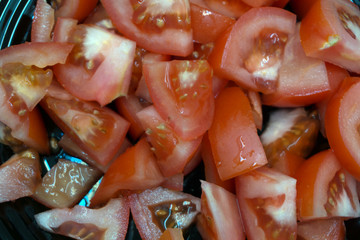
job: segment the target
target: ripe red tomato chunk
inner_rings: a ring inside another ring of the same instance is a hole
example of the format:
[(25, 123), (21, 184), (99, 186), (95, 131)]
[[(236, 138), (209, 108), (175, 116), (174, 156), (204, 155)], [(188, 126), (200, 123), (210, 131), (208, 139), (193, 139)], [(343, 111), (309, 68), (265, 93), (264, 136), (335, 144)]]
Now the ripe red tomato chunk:
[(236, 192), (247, 238), (248, 240), (269, 239), (296, 239), (296, 180), (267, 167), (263, 167), (240, 176), (236, 178)]
[(278, 77), (278, 72), (282, 64), (282, 60), (284, 49), (290, 35), (295, 32), (296, 15), (282, 9), (269, 7), (263, 8), (253, 8), (240, 17), (234, 25), (224, 34), (216, 40), (214, 48), (209, 57), (209, 61), (214, 70), (215, 74), (234, 81), (245, 88), (268, 93), (275, 91)]
[(214, 107), (214, 97), (212, 91), (212, 73), (211, 68), (207, 61), (203, 60), (196, 60), (192, 61), (184, 60), (172, 60), (174, 61), (149, 63), (143, 65), (143, 72), (150, 94), (152, 100), (156, 109), (162, 118), (168, 122), (178, 136), (185, 140), (190, 140), (195, 139), (203, 135), (209, 128), (213, 119)]
[(301, 165), (296, 174), (297, 181), (297, 206), (298, 216), (300, 220), (307, 220), (334, 217), (341, 217), (345, 218), (358, 217), (360, 216), (360, 209), (358, 196), (356, 192), (356, 181), (340, 164), (334, 153), (330, 149), (319, 153), (313, 156), (307, 160)]

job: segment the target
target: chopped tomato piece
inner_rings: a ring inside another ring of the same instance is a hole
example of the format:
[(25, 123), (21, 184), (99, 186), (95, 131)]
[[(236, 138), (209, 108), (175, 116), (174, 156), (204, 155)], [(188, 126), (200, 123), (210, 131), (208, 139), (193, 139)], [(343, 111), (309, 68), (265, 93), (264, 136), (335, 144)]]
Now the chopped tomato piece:
[(248, 99), (241, 89), (237, 87), (233, 87), (224, 89), (215, 100), (215, 113), (214, 120), (211, 127), (208, 132), (215, 163), (221, 179), (226, 180), (247, 172), (264, 165), (268, 162), (267, 161), (265, 153), (259, 137), (257, 134), (257, 130), (254, 121), (250, 104)]
[(211, 68), (206, 60), (175, 60), (166, 62), (157, 62), (143, 65), (143, 71), (147, 85), (149, 89), (150, 95), (156, 109), (164, 120), (168, 121), (170, 125), (178, 136), (185, 140), (190, 140), (198, 138), (204, 134), (209, 128), (213, 119), (214, 107), (214, 97), (212, 91), (212, 73)]
[(210, 183), (213, 183), (225, 189), (230, 192), (235, 193), (235, 184), (234, 179), (231, 179), (223, 181), (221, 180), (218, 172), (215, 163), (208, 135), (207, 133), (203, 138), (201, 149), (201, 154), (204, 165), (205, 176), (205, 180)]
[(329, 102), (327, 107), (325, 119), (325, 128), (329, 143), (344, 168), (348, 171), (358, 180), (360, 180), (360, 154), (359, 150), (360, 142), (360, 86), (360, 78), (346, 78), (338, 91)]
[(262, 101), (266, 105), (286, 107), (306, 106), (317, 102), (325, 98), (329, 94), (331, 87), (328, 77), (326, 65), (324, 61), (306, 56), (300, 42), (299, 27), (298, 24), (295, 33), (290, 36), (285, 47), (283, 55), (282, 65), (279, 69), (278, 75), (279, 75), (276, 89), (274, 93), (263, 95)]
[(263, 126), (263, 121), (262, 104), (261, 97), (259, 92), (253, 91), (249, 90), (251, 91), (245, 91), (245, 93), (247, 96), (249, 100), (251, 106), (255, 124), (257, 128), (257, 129), (261, 130)]
[(0, 203), (8, 201), (12, 201), (25, 196), (31, 196), (35, 192), (36, 186), (40, 183), (41, 179), (41, 171), (40, 160), (39, 156), (34, 150), (28, 150), (14, 155), (8, 160), (0, 166)]
[(141, 1), (133, 0), (104, 0), (102, 3), (114, 24), (120, 32), (130, 39), (136, 41), (138, 45), (152, 52), (157, 53), (173, 55), (186, 56), (191, 53), (193, 48), (192, 44), (192, 34), (190, 18), (190, 6), (187, 0), (162, 1), (152, 0)]
[(197, 215), (200, 211), (200, 199), (189, 194), (170, 190), (160, 187), (153, 189), (149, 189), (137, 194), (136, 193), (129, 196), (131, 211), (134, 221), (142, 239), (147, 240), (151, 240), (158, 239), (165, 230), (169, 228), (179, 228), (185, 230), (194, 222)]
[(91, 166), (94, 167), (104, 173), (106, 172), (111, 165), (111, 164), (120, 154), (124, 153), (126, 149), (133, 145), (129, 142), (129, 140), (125, 138), (123, 143), (113, 159), (105, 166), (102, 165), (98, 163), (94, 160), (77, 145), (67, 134), (64, 134), (61, 138), (58, 144), (66, 153), (75, 157), (79, 158)]
[(277, 159), (273, 161), (271, 167), (291, 177), (295, 177), (296, 173), (298, 169), (305, 160), (306, 159), (291, 152), (286, 150), (284, 151), (283, 151), (279, 154)]
[(113, 162), (103, 177), (94, 197), (92, 198), (91, 203), (94, 206), (104, 203), (113, 197), (115, 197), (119, 190), (142, 190), (158, 186), (165, 180), (158, 167), (154, 156), (147, 141), (143, 138), (135, 145), (129, 148)]
[(296, 26), (296, 16), (290, 12), (279, 8), (269, 7), (264, 7), (260, 8), (253, 8), (240, 17), (235, 24), (217, 39), (213, 50), (209, 57), (209, 61), (214, 70), (214, 73), (220, 77), (232, 80), (246, 89), (250, 89), (267, 93), (274, 92), (276, 88), (278, 76), (278, 72), (281, 66), (285, 47), (290, 36), (295, 32)]
[(60, 159), (46, 174), (42, 179), (41, 184), (38, 185), (33, 196), (34, 199), (51, 208), (60, 208), (71, 207), (80, 201), (100, 177), (100, 172), (94, 168), (64, 159)]
[(45, 1), (47, 0), (41, 0), (37, 1), (33, 19), (32, 23), (31, 34), (31, 42), (51, 42), (51, 36), (53, 28), (55, 24), (55, 14), (54, 9)]
[(168, 177), (183, 172), (186, 165), (194, 155), (201, 143), (201, 137), (193, 140), (185, 141), (180, 138), (169, 125), (159, 114), (156, 110), (154, 106), (149, 106), (138, 113), (137, 115), (145, 131), (148, 140), (152, 146), (152, 151), (156, 155), (158, 164), (164, 176)]
[(360, 216), (360, 210), (359, 201), (356, 190), (356, 181), (340, 164), (334, 153), (330, 150), (325, 150), (315, 155), (303, 162), (296, 174), (297, 184), (297, 209), (299, 221), (323, 218), (337, 217), (348, 218)]
[(289, 0), (240, 0), (252, 7), (258, 7), (271, 6), (275, 6), (283, 8), (286, 5)]
[(55, 82), (48, 88), (48, 93), (40, 103), (43, 108), (60, 128), (66, 134), (85, 152), (95, 161), (105, 167), (113, 158), (118, 151), (124, 140), (130, 124), (119, 115), (108, 108), (100, 106), (91, 102), (84, 102), (77, 99), (68, 93)]
[(248, 239), (295, 239), (297, 223), (296, 218), (296, 180), (267, 167), (263, 167), (240, 176), (236, 178), (236, 194), (239, 202), (239, 206), (246, 233)]
[[(119, 96), (126, 95), (129, 88), (131, 76), (131, 72), (135, 51), (135, 42), (134, 42), (96, 26), (84, 25), (77, 25), (72, 30), (67, 32), (70, 35), (64, 38), (76, 45), (75, 46), (68, 58), (65, 64), (59, 64), (54, 67), (54, 72), (59, 82), (73, 95), (83, 100), (91, 101), (93, 100), (98, 102), (103, 106), (109, 103)], [(58, 39), (58, 35), (53, 37)], [(86, 89), (83, 88), (86, 84)]]
[(58, 234), (78, 239), (115, 239), (124, 240), (126, 235), (129, 221), (129, 214), (130, 214), (128, 202), (126, 198), (116, 198), (118, 199), (113, 199), (104, 207), (97, 209), (92, 209), (77, 205), (73, 208), (54, 209), (39, 213), (35, 215), (35, 219), (38, 225), (43, 229), (49, 232)]
[(297, 235), (297, 240), (311, 240), (322, 239), (341, 240), (345, 239), (345, 229), (344, 220), (340, 218), (333, 218), (329, 219), (325, 219), (302, 222), (298, 222)]
[(226, 16), (210, 10), (209, 8), (199, 5), (195, 3), (190, 3), (191, 17), (191, 24), (193, 31), (193, 37), (194, 41), (205, 44), (208, 43), (213, 42), (230, 26), (235, 23), (235, 19)]
[(360, 73), (360, 67), (359, 63), (360, 59), (360, 45), (359, 32), (360, 10), (353, 2), (346, 0), (321, 0), (315, 2), (304, 18), (301, 23), (300, 31), (301, 43), (307, 56), (315, 57), (342, 67), (352, 72)]
[(291, 153), (304, 158), (308, 157), (315, 145), (319, 131), (319, 121), (312, 111), (308, 113), (304, 108), (295, 108), (293, 109), (279, 109), (271, 112), (269, 121), (264, 131), (261, 135), (261, 140), (263, 144), (270, 166), (275, 165), (283, 151), (288, 151)]
[(0, 51), (0, 67), (8, 63), (20, 63), (26, 66), (35, 66), (41, 68), (54, 65), (60, 63), (65, 63), (66, 60), (72, 49), (74, 45), (70, 43), (66, 43), (46, 42), (47, 43), (39, 42), (30, 42), (21, 44), (17, 45), (14, 45)]
[(245, 240), (245, 234), (243, 228), (242, 220), (240, 215), (240, 211), (236, 197), (236, 195), (212, 183), (209, 183), (205, 181), (201, 181), (202, 194), (201, 197), (201, 213), (198, 217), (198, 222), (197, 226), (199, 231), (204, 239), (212, 239), (225, 240), (229, 239), (238, 240)]

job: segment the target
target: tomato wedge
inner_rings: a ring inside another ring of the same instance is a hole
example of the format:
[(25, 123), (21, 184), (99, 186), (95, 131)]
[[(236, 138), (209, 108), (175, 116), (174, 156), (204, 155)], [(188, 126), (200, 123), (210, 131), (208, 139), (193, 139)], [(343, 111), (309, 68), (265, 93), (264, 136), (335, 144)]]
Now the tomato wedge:
[(266, 167), (263, 167), (240, 176), (236, 178), (236, 194), (239, 202), (239, 206), (246, 233), (248, 239), (296, 239), (296, 230), (297, 226), (296, 211), (296, 179), (290, 177)]
[(142, 239), (149, 240), (159, 239), (164, 231), (169, 228), (179, 228), (186, 231), (186, 230), (195, 220), (197, 215), (200, 211), (200, 199), (189, 194), (170, 190), (160, 187), (153, 189), (148, 189), (140, 193), (136, 193), (129, 196), (131, 211), (134, 221)]
[(333, 97), (328, 104), (325, 119), (325, 127), (330, 146), (334, 151), (339, 160), (345, 169), (351, 173), (356, 179), (360, 180), (360, 154), (359, 150), (360, 142), (360, 78), (346, 78), (337, 93)]
[(341, 240), (345, 239), (345, 231), (346, 231), (345, 227), (344, 220), (340, 218), (333, 218), (329, 219), (325, 219), (302, 222), (298, 222), (297, 235), (297, 240), (309, 240), (322, 239)]
[[(60, 33), (64, 32), (70, 35), (65, 36), (59, 36), (55, 34), (54, 39), (59, 39), (71, 42), (76, 44), (65, 64), (59, 64), (54, 67), (54, 72), (58, 80), (64, 88), (77, 98), (88, 101), (97, 101), (103, 106), (109, 103), (119, 96), (126, 95), (129, 88), (131, 76), (131, 72), (135, 51), (135, 42), (134, 42), (96, 26), (84, 25), (77, 25), (67, 32), (58, 30), (54, 33)], [(57, 24), (62, 25), (67, 29), (67, 25), (60, 22), (69, 20), (60, 19)], [(88, 86), (84, 89), (84, 85)]]
[(129, 221), (129, 214), (130, 214), (128, 202), (126, 198), (117, 198), (112, 200), (105, 206), (98, 209), (90, 209), (83, 206), (76, 205), (74, 208), (58, 208), (39, 213), (35, 215), (35, 219), (38, 225), (43, 229), (49, 232), (58, 234), (78, 239), (115, 239), (124, 240), (126, 235)]
[(45, 1), (47, 0), (40, 0), (38, 1), (37, 1), (33, 19), (32, 23), (31, 34), (31, 42), (50, 42), (51, 40), (51, 35), (53, 28), (55, 24), (55, 14), (54, 9)]
[(184, 169), (187, 164), (195, 154), (201, 143), (201, 137), (193, 140), (185, 141), (179, 137), (164, 119), (163, 120), (153, 105), (139, 111), (137, 115), (145, 131), (148, 140), (152, 146), (152, 151), (156, 155), (158, 164), (161, 171), (166, 178), (179, 173), (183, 173)]
[(62, 130), (66, 134), (85, 152), (95, 161), (104, 166), (106, 166), (113, 158), (120, 148), (124, 140), (129, 127), (129, 123), (116, 113), (110, 109), (105, 107), (101, 107), (97, 104), (90, 102), (84, 102), (77, 99), (68, 93), (55, 82), (48, 88), (48, 93), (41, 102), (41, 106), (50, 116), (53, 120)]
[(202, 194), (201, 197), (201, 213), (198, 217), (198, 222), (197, 226), (199, 231), (204, 239), (211, 239), (226, 240), (230, 239), (237, 240), (244, 240), (245, 238), (242, 221), (238, 204), (235, 194), (231, 193), (215, 184), (204, 181), (201, 181)]
[(143, 190), (159, 186), (164, 181), (164, 177), (161, 173), (154, 156), (147, 141), (143, 138), (134, 146), (129, 148), (113, 162), (103, 177), (94, 197), (90, 200), (92, 205), (97, 206), (106, 202), (113, 197), (121, 190)]
[(214, 48), (208, 59), (216, 75), (223, 78), (232, 80), (244, 88), (262, 92), (270, 93), (275, 91), (279, 68), (281, 67), (284, 49), (289, 37), (295, 32), (296, 26), (296, 15), (283, 9), (272, 7), (264, 7), (260, 8), (253, 8), (240, 17), (232, 27), (230, 28), (216, 40)]
[(326, 150), (312, 156), (312, 157), (306, 160), (299, 168), (296, 174), (297, 184), (297, 209), (299, 221), (312, 220), (323, 218), (340, 217), (345, 218), (360, 217), (360, 208), (358, 196), (356, 190), (356, 181), (340, 164), (334, 153), (330, 150)]
[(39, 156), (34, 150), (28, 150), (14, 155), (8, 160), (0, 166), (0, 203), (8, 201), (12, 201), (25, 196), (31, 196), (35, 192), (36, 186), (40, 183), (41, 179), (41, 171), (40, 160)]
[(353, 72), (360, 73), (360, 67), (359, 63), (360, 59), (360, 47), (359, 30), (360, 10), (355, 4), (347, 0), (321, 0), (315, 2), (301, 23), (300, 32), (301, 42), (305, 52), (309, 56), (318, 58), (342, 67)]
[(206, 60), (172, 60), (174, 61), (148, 63), (143, 65), (143, 72), (150, 94), (152, 100), (156, 109), (162, 118), (168, 122), (178, 136), (185, 140), (193, 140), (203, 135), (209, 128), (213, 119), (214, 107), (214, 98), (212, 90), (212, 73), (211, 68)]
[(255, 125), (250, 104), (248, 99), (241, 89), (237, 87), (233, 87), (224, 89), (215, 100), (215, 114), (213, 123), (208, 133), (216, 167), (219, 173), (221, 180), (226, 180), (260, 167), (268, 162)]
[(41, 183), (37, 185), (36, 189), (32, 197), (37, 201), (48, 207), (55, 208), (59, 208), (72, 207), (81, 200), (96, 182), (100, 178), (101, 172), (98, 170), (89, 166), (63, 159), (60, 159), (46, 174), (42, 179)]
[(152, 52), (173, 55), (186, 56), (190, 54), (193, 48), (191, 24), (190, 19), (190, 8), (188, 0), (163, 1), (151, 0), (140, 1), (134, 0), (103, 0), (102, 3), (114, 24), (120, 32), (130, 39), (136, 41), (138, 45)]

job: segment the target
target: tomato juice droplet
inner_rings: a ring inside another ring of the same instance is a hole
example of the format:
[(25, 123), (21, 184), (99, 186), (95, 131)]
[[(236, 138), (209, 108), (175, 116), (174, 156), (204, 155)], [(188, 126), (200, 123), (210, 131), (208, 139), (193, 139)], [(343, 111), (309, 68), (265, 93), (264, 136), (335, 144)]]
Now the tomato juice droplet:
[(153, 215), (153, 219), (154, 223), (158, 225), (159, 228), (163, 231), (169, 228), (179, 228), (183, 229), (188, 227), (188, 223), (186, 221), (186, 215), (196, 212), (196, 205), (189, 200), (178, 200), (176, 201), (159, 203), (158, 205), (148, 206)]

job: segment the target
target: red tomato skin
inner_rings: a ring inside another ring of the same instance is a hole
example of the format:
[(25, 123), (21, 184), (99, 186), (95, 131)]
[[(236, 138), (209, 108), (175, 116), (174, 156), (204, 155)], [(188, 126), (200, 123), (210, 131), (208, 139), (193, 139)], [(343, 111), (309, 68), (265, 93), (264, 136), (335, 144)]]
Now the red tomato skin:
[(264, 150), (257, 132), (252, 113), (252, 110), (248, 99), (241, 89), (237, 87), (233, 87), (224, 89), (215, 100), (215, 114), (213, 123), (208, 132), (215, 163), (220, 177), (223, 181), (245, 173), (266, 164), (267, 160)]
[(182, 230), (177, 228), (169, 228), (167, 229), (166, 229), (162, 235), (161, 235), (159, 240), (184, 240), (182, 232)]
[(204, 0), (205, 4), (212, 10), (219, 13), (232, 18), (238, 18), (246, 12), (251, 9), (251, 7), (240, 0), (222, 0), (224, 1), (216, 0)]
[(191, 21), (193, 32), (193, 37), (194, 41), (205, 44), (208, 43), (213, 42), (230, 26), (235, 23), (235, 19), (231, 18), (205, 8), (193, 3), (190, 3), (191, 17)]
[(48, 4), (47, 4), (46, 0), (40, 0), (38, 1), (37, 1), (33, 19), (31, 31), (31, 42), (50, 42), (51, 40), (51, 35), (53, 27), (55, 23), (55, 13), (53, 8)]
[[(360, 180), (360, 157), (358, 153), (358, 149), (360, 142), (359, 135), (355, 136), (347, 136), (346, 133), (359, 131), (360, 113), (358, 104), (360, 101), (359, 97), (360, 95), (360, 78), (350, 77), (345, 79), (337, 93), (333, 96), (328, 104), (325, 116), (325, 128), (329, 143), (344, 168), (358, 180)], [(357, 119), (355, 124), (349, 121), (354, 118)], [(353, 105), (352, 108), (349, 109), (349, 105)], [(349, 111), (346, 113), (343, 111)]]

